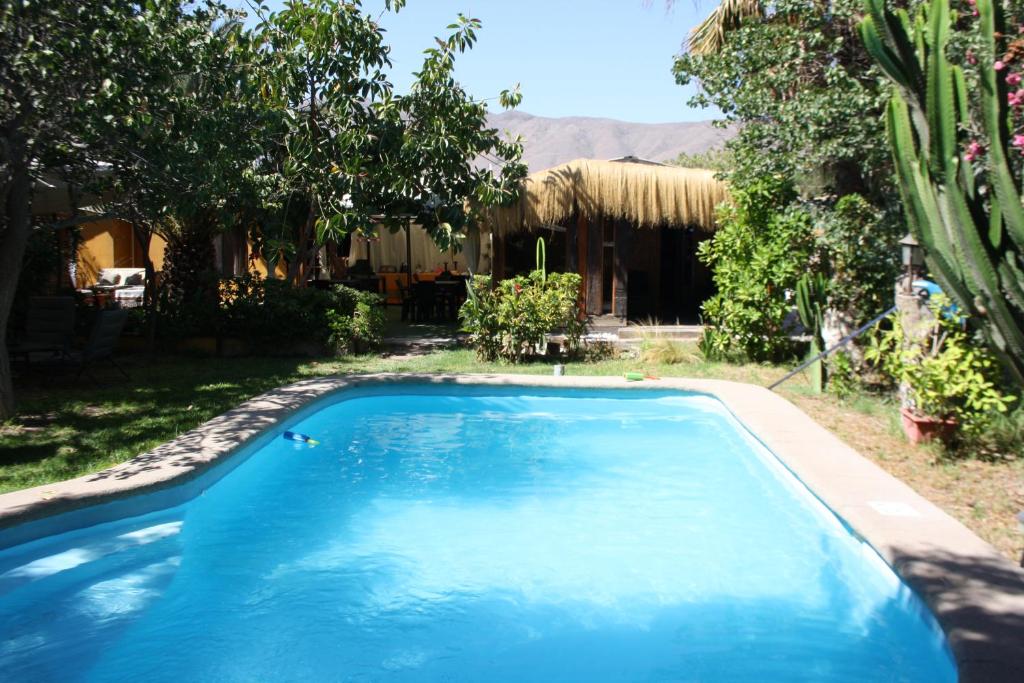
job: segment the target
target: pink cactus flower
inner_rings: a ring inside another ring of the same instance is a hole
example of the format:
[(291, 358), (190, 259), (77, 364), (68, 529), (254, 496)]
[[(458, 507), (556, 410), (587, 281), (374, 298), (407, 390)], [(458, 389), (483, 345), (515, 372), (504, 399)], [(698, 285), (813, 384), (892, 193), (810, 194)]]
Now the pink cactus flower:
[(974, 162), (984, 151), (984, 147), (977, 141), (972, 141), (967, 145), (964, 158), (967, 162)]
[(1016, 147), (1024, 152), (1024, 134), (1015, 134), (1012, 140), (1012, 146)]
[(1013, 107), (1017, 107), (1024, 106), (1024, 89), (1021, 89), (1009, 94), (1007, 100), (1009, 105)]
[(993, 65), (993, 69), (998, 72), (998, 71), (1002, 71), (1006, 66), (1005, 63), (1001, 60), (997, 60)]
[(1009, 73), (1006, 77), (1006, 83), (1011, 86), (1016, 86), (1020, 84), (1022, 80), (1022, 76), (1018, 73)]

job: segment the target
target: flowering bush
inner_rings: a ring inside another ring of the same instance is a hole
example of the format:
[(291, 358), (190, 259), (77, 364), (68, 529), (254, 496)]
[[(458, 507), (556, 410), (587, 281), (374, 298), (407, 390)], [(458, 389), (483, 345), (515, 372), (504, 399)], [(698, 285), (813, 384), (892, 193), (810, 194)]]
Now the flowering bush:
[(492, 289), (490, 277), (476, 276), (469, 286), (469, 296), (459, 312), (464, 330), (470, 333), (470, 342), (481, 359), (491, 361), (499, 359), (515, 363), (522, 362), (542, 349), (548, 333), (562, 333), (565, 338), (564, 347), (572, 354), (578, 353), (584, 326), (579, 298), (581, 279), (577, 273), (555, 273), (545, 274), (543, 270), (535, 270), (527, 276), (519, 276), (501, 281)]

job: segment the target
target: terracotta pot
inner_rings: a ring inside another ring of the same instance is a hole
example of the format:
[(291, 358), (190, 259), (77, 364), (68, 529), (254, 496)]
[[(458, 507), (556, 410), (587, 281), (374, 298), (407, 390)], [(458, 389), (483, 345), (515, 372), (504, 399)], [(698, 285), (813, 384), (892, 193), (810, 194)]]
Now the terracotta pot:
[(908, 408), (902, 407), (901, 412), (903, 429), (909, 441), (913, 444), (927, 443), (936, 439), (946, 442), (951, 438), (957, 426), (956, 419), (942, 419), (931, 417), (925, 417), (917, 415)]

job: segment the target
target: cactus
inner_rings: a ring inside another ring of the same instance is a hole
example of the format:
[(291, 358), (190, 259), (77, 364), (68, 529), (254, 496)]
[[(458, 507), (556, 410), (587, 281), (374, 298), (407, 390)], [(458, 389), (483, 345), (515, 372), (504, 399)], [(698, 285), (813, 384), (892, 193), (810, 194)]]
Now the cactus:
[[(802, 324), (812, 335), (809, 353), (809, 358), (820, 354), (823, 349), (822, 336), (822, 330), (824, 317), (823, 312), (826, 301), (828, 281), (822, 274), (804, 274), (797, 283), (796, 290), (797, 311)], [(811, 374), (812, 389), (820, 393), (824, 387), (825, 381), (824, 363), (820, 360), (807, 367)]]
[[(968, 92), (963, 68), (950, 62), (947, 51), (952, 23), (949, 0), (935, 0), (912, 19), (906, 10), (889, 11), (884, 0), (865, 0), (868, 15), (859, 25), (859, 33), (868, 51), (896, 88), (887, 108), (886, 125), (907, 220), (913, 234), (925, 249), (925, 258), (933, 277), (978, 326), (1006, 370), (1019, 383), (1024, 383), (1024, 213), (1018, 188), (1022, 185), (1009, 164), (1011, 110), (1007, 98), (1007, 86), (993, 64), (1007, 47), (1001, 8), (991, 0), (976, 0), (984, 55), (979, 55), (980, 93)], [(965, 145), (965, 130), (971, 129), (969, 98), (977, 98), (985, 140)], [(977, 176), (971, 162), (983, 148), (988, 151), (984, 170)]]
[(546, 246), (543, 237), (538, 237), (536, 245), (536, 253), (535, 257), (536, 261), (536, 270), (541, 273), (541, 280), (542, 284), (546, 284)]

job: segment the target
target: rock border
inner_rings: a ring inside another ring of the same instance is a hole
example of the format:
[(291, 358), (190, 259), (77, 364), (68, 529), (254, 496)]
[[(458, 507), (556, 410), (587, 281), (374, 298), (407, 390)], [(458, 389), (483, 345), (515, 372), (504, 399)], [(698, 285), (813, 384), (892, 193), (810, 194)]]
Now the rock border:
[(310, 379), (267, 392), (169, 442), (112, 468), (71, 480), (0, 495), (0, 536), (23, 524), (50, 519), (68, 511), (109, 503), (134, 495), (167, 490), (195, 480), (216, 465), (227, 462), (242, 447), (321, 398), (345, 389), (409, 384), (540, 387), (570, 389), (672, 390), (703, 393), (719, 398), (735, 417), (860, 537), (870, 544), (907, 584), (921, 596), (945, 632), (962, 682), (1017, 683), (1024, 680), (1024, 573), (951, 516), (860, 455), (788, 401), (762, 387), (720, 380), (676, 379), (629, 383), (618, 377), (587, 377), (579, 376), (378, 374)]

